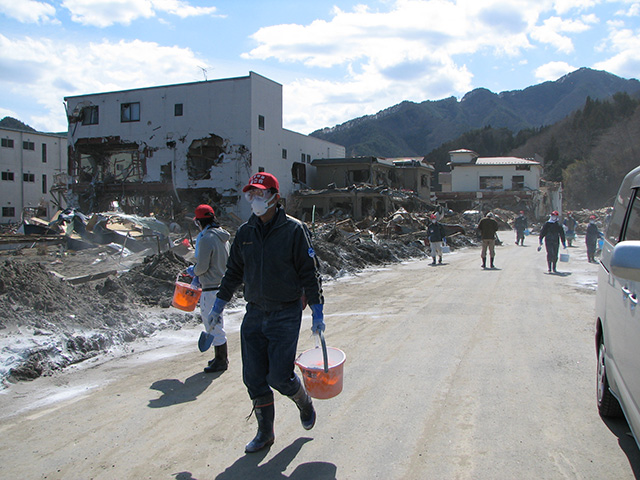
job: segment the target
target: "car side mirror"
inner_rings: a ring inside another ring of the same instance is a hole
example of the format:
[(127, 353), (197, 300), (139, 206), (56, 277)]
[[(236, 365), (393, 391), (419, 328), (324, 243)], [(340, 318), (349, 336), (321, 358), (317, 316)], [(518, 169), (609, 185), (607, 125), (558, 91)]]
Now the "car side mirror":
[(631, 281), (640, 282), (640, 241), (623, 241), (618, 243), (614, 248), (611, 256), (610, 265), (611, 272), (616, 276)]

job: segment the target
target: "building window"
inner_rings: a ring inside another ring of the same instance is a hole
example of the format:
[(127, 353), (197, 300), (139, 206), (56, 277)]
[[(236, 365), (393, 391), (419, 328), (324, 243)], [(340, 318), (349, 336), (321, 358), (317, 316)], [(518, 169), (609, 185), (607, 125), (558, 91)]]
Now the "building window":
[(183, 116), (183, 104), (181, 103), (174, 105), (174, 116)]
[(2, 207), (2, 216), (5, 217), (14, 217), (15, 215), (15, 207)]
[(287, 159), (287, 149), (282, 149), (282, 157), (283, 159)]
[(265, 118), (263, 115), (259, 115), (258, 118), (258, 128), (261, 130), (265, 130)]
[(125, 103), (121, 105), (121, 123), (140, 121), (140, 102), (134, 103)]
[(302, 153), (301, 156), (301, 162), (304, 163), (306, 159), (306, 154)]
[(42, 177), (42, 193), (45, 194), (47, 193), (47, 178), (46, 174), (43, 174)]
[(306, 160), (307, 158), (307, 163), (311, 163), (311, 155), (309, 154), (307, 154)]
[(530, 171), (530, 165), (516, 165), (515, 168), (515, 170), (526, 171)]
[(480, 176), (479, 181), (479, 186), (480, 190), (503, 190), (503, 176)]
[(42, 163), (46, 163), (47, 161), (47, 145), (43, 143), (42, 146)]
[(83, 108), (82, 113), (82, 125), (95, 125), (99, 123), (99, 106), (89, 106)]
[(35, 151), (35, 142), (25, 141), (23, 143), (23, 149), (26, 150), (30, 150)]
[(4, 181), (14, 181), (14, 173), (12, 172), (7, 171), (5, 172), (1, 172), (1, 180)]
[(23, 176), (23, 180), (24, 182), (35, 183), (35, 174), (29, 173), (24, 173)]
[(1, 139), (1, 146), (3, 147), (10, 148), (14, 148), (14, 140), (12, 139), (5, 138)]
[(514, 175), (513, 177), (512, 175), (512, 190), (523, 190), (524, 188), (524, 178), (526, 178), (522, 175), (518, 175), (518, 176)]

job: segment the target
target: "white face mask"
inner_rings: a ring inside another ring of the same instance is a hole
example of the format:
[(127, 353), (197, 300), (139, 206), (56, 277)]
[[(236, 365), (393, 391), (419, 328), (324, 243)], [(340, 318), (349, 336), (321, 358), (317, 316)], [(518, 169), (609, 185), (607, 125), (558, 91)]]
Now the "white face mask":
[(559, 219), (558, 218), (557, 216), (552, 216), (554, 215), (550, 216), (550, 220), (551, 222), (555, 222)]
[(272, 196), (268, 198), (265, 198), (257, 196), (253, 197), (250, 201), (252, 211), (255, 215), (259, 217), (265, 214), (271, 206), (270, 204), (274, 198), (275, 198), (276, 194), (272, 194)]

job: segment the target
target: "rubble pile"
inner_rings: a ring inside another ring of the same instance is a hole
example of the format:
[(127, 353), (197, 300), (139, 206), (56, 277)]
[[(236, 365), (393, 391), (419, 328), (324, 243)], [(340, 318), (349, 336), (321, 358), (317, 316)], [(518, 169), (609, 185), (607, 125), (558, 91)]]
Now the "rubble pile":
[(185, 260), (171, 252), (145, 258), (144, 263), (117, 277), (75, 286), (52, 274), (44, 264), (5, 261), (0, 270), (0, 308), (5, 312), (0, 324), (4, 335), (32, 332), (31, 343), (25, 349), (12, 343), (3, 348), (2, 356), (15, 366), (0, 373), (12, 380), (33, 379), (95, 356), (115, 346), (122, 346), (138, 338), (146, 337), (160, 329), (180, 329), (183, 325), (200, 321), (195, 314), (171, 310), (161, 314), (149, 315), (140, 306), (170, 306), (176, 273), (187, 265)]

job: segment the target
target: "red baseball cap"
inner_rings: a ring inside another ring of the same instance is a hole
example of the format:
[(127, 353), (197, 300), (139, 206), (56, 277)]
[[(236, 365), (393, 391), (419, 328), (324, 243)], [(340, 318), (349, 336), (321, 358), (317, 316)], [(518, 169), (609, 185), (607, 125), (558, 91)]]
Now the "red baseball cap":
[(251, 176), (247, 185), (241, 190), (244, 192), (248, 191), (251, 188), (257, 188), (263, 190), (265, 190), (273, 188), (279, 191), (279, 185), (278, 181), (275, 176), (269, 173), (263, 172), (259, 172)]
[(205, 204), (202, 204), (195, 208), (195, 218), (198, 219), (203, 219), (208, 218), (215, 217), (214, 209), (210, 206)]
[(555, 216), (559, 216), (559, 212), (554, 210), (551, 214), (551, 215)]

